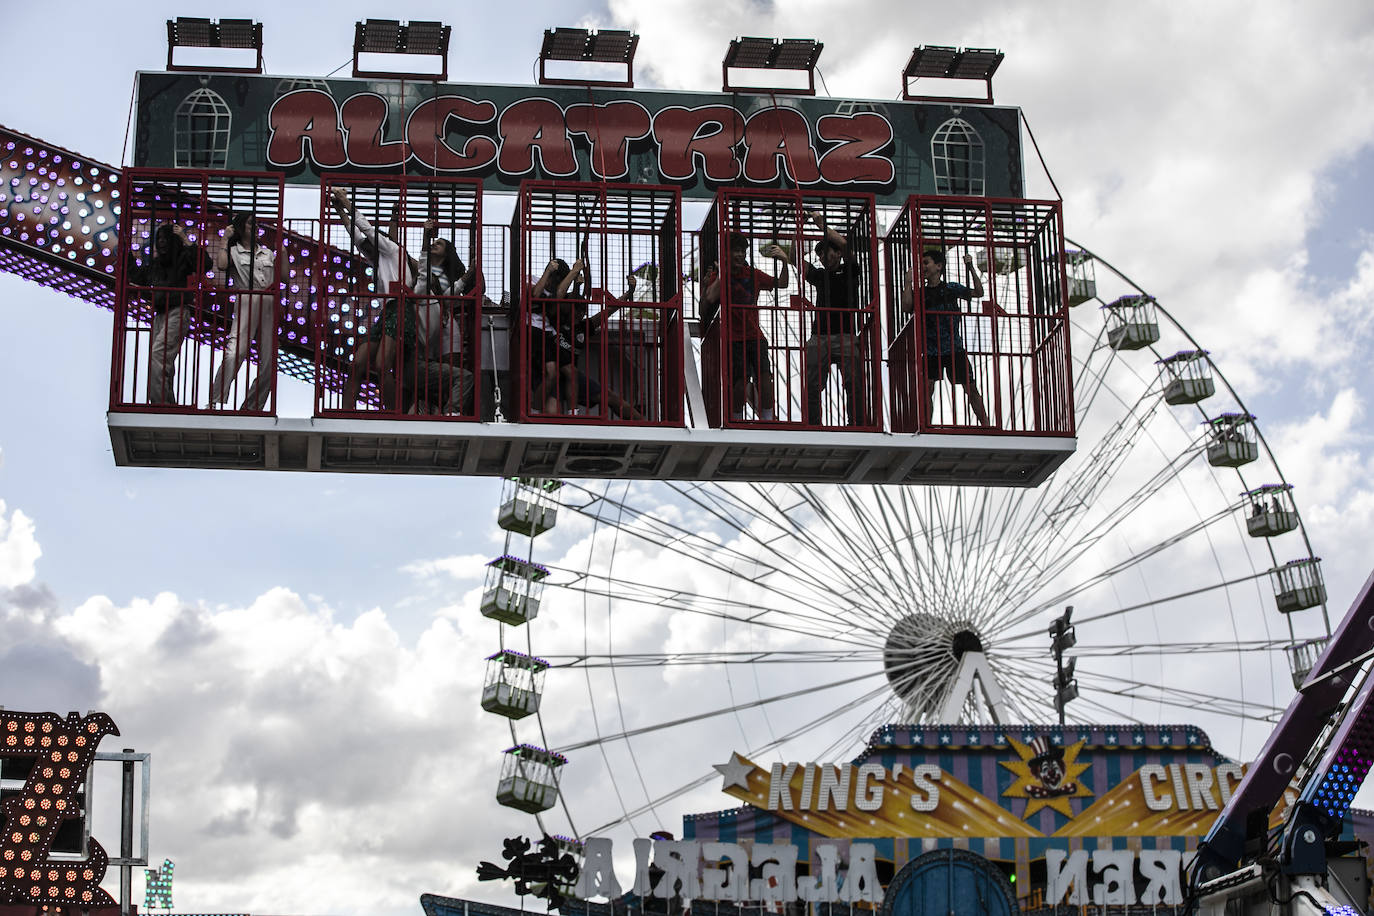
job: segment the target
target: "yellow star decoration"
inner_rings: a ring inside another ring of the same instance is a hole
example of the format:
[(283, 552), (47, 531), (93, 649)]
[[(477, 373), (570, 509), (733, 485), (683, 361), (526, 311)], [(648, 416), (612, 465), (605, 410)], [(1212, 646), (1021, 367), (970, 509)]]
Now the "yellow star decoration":
[(1028, 791), (1031, 786), (1040, 784), (1038, 777), (1032, 774), (1029, 763), (1036, 755), (1031, 748), (1008, 735), (1007, 740), (1020, 757), (1019, 761), (1001, 761), (1000, 765), (1016, 775), (1017, 779), (1001, 796), (1008, 798), (1026, 798), (1028, 802), (1022, 819), (1027, 819), (1044, 807), (1049, 807), (1069, 818), (1073, 817), (1070, 801), (1074, 798), (1092, 797), (1093, 793), (1078, 779), (1090, 767), (1090, 763), (1078, 764), (1074, 762), (1086, 743), (1084, 739), (1064, 749), (1065, 783), (1075, 783), (1075, 790), (1071, 793), (1051, 798), (1033, 798)]

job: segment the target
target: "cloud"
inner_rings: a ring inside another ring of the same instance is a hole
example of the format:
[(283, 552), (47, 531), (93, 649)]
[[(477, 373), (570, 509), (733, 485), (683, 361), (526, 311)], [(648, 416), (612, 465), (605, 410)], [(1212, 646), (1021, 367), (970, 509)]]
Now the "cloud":
[(35, 535), (35, 526), (32, 520), (19, 509), (15, 509), (6, 518), (6, 503), (0, 499), (0, 588), (12, 588), (30, 583), (35, 576), (36, 564), (42, 552)]
[(484, 656), (460, 623), (438, 618), (411, 643), (402, 642), (382, 611), (371, 611), (344, 625), (328, 607), (312, 607), (288, 589), (271, 589), (245, 607), (213, 608), (166, 593), (120, 605), (98, 596), (65, 613), (48, 606), (37, 619), (21, 620), (21, 609), (12, 606), (5, 628), (22, 642), (0, 658), (0, 692), (10, 709), (98, 709), (111, 713), (128, 745), (153, 754), (154, 856), (165, 850), (178, 862), (178, 900), (196, 909), (410, 912), (420, 891), (443, 891), (499, 849), (498, 825), (512, 822), (494, 813), (495, 770), (509, 738), (502, 720), (478, 708)]

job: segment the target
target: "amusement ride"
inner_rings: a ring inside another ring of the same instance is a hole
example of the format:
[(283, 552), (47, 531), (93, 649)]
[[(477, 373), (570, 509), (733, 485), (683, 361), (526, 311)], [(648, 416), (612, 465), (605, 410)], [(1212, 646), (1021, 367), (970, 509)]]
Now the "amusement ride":
[[(537, 88), (448, 84), (446, 25), (358, 22), (352, 80), (265, 77), (259, 23), (181, 19), (168, 23), (168, 69), (139, 75), (134, 165), (117, 168), (0, 128), (0, 267), (114, 311), (109, 433), (119, 465), (499, 476), (496, 523), (505, 545), (489, 563), (479, 605), (493, 636), (466, 661), (487, 665), (480, 706), (509, 722), (510, 746), (489, 749), (496, 800), (513, 813), (511, 831), (544, 834), (576, 858), (591, 840), (678, 842), (765, 829), (795, 762), (802, 809), (862, 761), (965, 781), (987, 815), (1019, 821), (1012, 833), (902, 834), (876, 846), (885, 912), (923, 912), (908, 899), (931, 855), (948, 850), (948, 881), (996, 882), (1006, 913), (1097, 894), (1067, 879), (1082, 850), (1193, 853), (1206, 826), (1244, 786), (1220, 751), (1255, 747), (1284, 716), (1293, 693), (1334, 665), (1324, 580), (1297, 502), (1254, 416), (1222, 373), (1223, 342), (1196, 340), (1156, 296), (1065, 233), (1059, 201), (1026, 198), (1026, 152), (1039, 152), (1019, 110), (992, 104), (1000, 51), (925, 46), (913, 50), (896, 102), (817, 98), (818, 42), (746, 38), (729, 43), (721, 93), (658, 93), (633, 89), (634, 34), (562, 28), (545, 33)], [(1072, 833), (1089, 800), (1136, 774), (1145, 804), (1197, 812), (1203, 829)], [(1143, 868), (1092, 903), (1182, 903)], [(280, 377), (313, 385), (311, 417), (278, 414)], [(246, 62), (216, 69), (174, 62), (185, 48), (245, 51)], [(841, 837), (856, 870), (865, 830), (837, 820), (804, 841)], [(976, 86), (973, 95), (920, 94), (921, 80)], [(613, 76), (554, 75), (566, 64), (610, 68)], [(745, 806), (717, 812), (721, 780)], [(444, 67), (419, 72), (395, 61), (425, 58)], [(764, 72), (790, 85), (741, 83)], [(769, 784), (767, 811), (749, 792)]]

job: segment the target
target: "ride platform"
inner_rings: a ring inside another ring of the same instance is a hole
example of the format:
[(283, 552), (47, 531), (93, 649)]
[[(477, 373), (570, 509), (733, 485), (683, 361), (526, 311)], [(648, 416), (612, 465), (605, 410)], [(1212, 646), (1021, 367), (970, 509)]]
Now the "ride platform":
[(954, 484), (1031, 487), (1039, 485), (1074, 452), (1075, 439), (1057, 436), (896, 433), (752, 429), (611, 427), (582, 424), (538, 424), (337, 418), (306, 418), (110, 411), (107, 425), (118, 466), (496, 476), (667, 479), (727, 482), (761, 480), (813, 483), (886, 484)]

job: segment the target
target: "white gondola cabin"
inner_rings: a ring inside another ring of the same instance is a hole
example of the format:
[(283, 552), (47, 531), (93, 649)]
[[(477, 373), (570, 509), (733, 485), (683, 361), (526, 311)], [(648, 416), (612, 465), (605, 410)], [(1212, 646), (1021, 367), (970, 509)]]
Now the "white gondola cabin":
[(520, 744), (506, 749), (496, 796), (501, 805), (530, 813), (538, 813), (549, 809), (557, 802), (558, 792), (557, 770), (568, 761), (561, 754), (531, 745)]
[(1195, 404), (1215, 394), (1215, 384), (1207, 351), (1201, 350), (1179, 352), (1158, 360), (1163, 386), (1163, 397), (1166, 403), (1173, 405)]
[(553, 528), (557, 522), (558, 491), (562, 485), (561, 480), (529, 477), (508, 477), (504, 483), (501, 506), (498, 516), (498, 526), (504, 530), (533, 537)]
[(486, 674), (481, 702), (482, 709), (517, 721), (538, 711), (542, 692), (544, 673), (550, 665), (544, 660), (506, 649), (504, 649), (488, 657)]
[(1080, 305), (1096, 297), (1095, 273), (1092, 256), (1085, 251), (1068, 249), (1064, 251), (1068, 277), (1068, 303), (1070, 307)]
[(1299, 525), (1299, 518), (1292, 492), (1292, 486), (1288, 484), (1267, 484), (1243, 493), (1249, 505), (1247, 517), (1247, 532), (1252, 537), (1273, 537), (1294, 530)]
[(1287, 648), (1294, 689), (1300, 689), (1302, 685), (1329, 643), (1331, 637), (1319, 637), (1296, 643)]
[(520, 625), (534, 619), (539, 612), (544, 580), (549, 572), (544, 566), (510, 555), (504, 555), (489, 562), (481, 608), (482, 615), (509, 625)]
[(1133, 350), (1142, 349), (1157, 342), (1160, 338), (1160, 333), (1154, 298), (1146, 295), (1127, 295), (1103, 306), (1106, 318), (1108, 346), (1116, 350)]
[(1320, 558), (1309, 557), (1291, 561), (1270, 571), (1274, 585), (1277, 608), (1281, 613), (1290, 613), (1322, 605), (1326, 600), (1326, 592), (1320, 568)]
[(1258, 438), (1253, 415), (1247, 414), (1220, 414), (1206, 422), (1210, 429), (1210, 440), (1206, 447), (1207, 460), (1212, 466), (1235, 468), (1255, 461), (1259, 454)]

